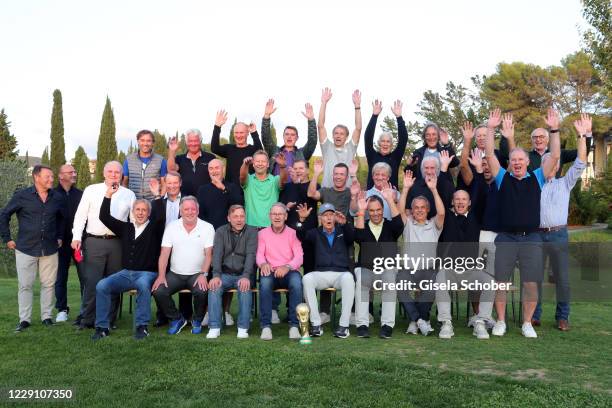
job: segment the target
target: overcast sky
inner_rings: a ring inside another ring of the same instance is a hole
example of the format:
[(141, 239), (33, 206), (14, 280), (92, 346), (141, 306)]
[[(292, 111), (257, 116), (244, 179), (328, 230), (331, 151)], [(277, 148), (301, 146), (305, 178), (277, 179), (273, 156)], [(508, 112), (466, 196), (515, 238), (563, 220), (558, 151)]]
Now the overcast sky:
[[(579, 26), (584, 26), (579, 0), (447, 1), (308, 1), (296, 3), (287, 1), (226, 1), (216, 4), (200, 1), (3, 1), (0, 10), (0, 32), (3, 54), (0, 66), (0, 105), (8, 115), (21, 153), (39, 157), (49, 141), (53, 89), (62, 90), (67, 159), (72, 157), (79, 144), (94, 158), (105, 96), (110, 96), (116, 120), (118, 146), (125, 150), (140, 128), (157, 129), (168, 134), (194, 127), (201, 129), (207, 142), (210, 138), (216, 110), (225, 107), (232, 119), (260, 122), (266, 99), (274, 96), (278, 109), (272, 118), (277, 127), (295, 123), (303, 135), (298, 144), (305, 144), (306, 122), (300, 113), (305, 102), (310, 101), (318, 112), (321, 88), (329, 85), (334, 93), (327, 114), (328, 125), (343, 123), (353, 127), (352, 89), (362, 89), (364, 128), (371, 114), (371, 99), (382, 98), (386, 115), (393, 99), (403, 99), (406, 120), (415, 120), (416, 105), (425, 90), (443, 91), (447, 81), (469, 85), (471, 75), (493, 73), (498, 62), (523, 61), (549, 67), (580, 47)], [(224, 127), (223, 136), (229, 132), (229, 124)]]

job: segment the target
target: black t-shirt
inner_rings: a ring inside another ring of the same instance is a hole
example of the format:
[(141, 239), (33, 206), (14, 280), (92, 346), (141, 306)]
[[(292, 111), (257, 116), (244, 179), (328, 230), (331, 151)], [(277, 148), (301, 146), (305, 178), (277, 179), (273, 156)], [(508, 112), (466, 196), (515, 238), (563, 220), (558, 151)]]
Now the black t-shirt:
[(186, 154), (177, 155), (175, 161), (178, 166), (182, 181), (181, 190), (181, 195), (184, 196), (190, 195), (195, 196), (197, 193), (199, 187), (211, 182), (208, 169), (208, 163), (217, 157), (214, 154), (206, 152), (202, 150), (200, 156), (195, 160), (195, 164)]
[[(304, 228), (307, 229), (316, 228), (318, 224), (317, 215), (317, 201), (311, 198), (307, 197), (307, 192), (310, 182), (304, 183), (289, 183), (285, 185), (284, 189), (281, 193), (280, 201), (285, 204), (291, 202), (295, 202), (296, 204), (289, 212), (287, 221), (287, 225), (294, 227), (299, 219), (297, 212), (297, 205), (306, 203), (309, 208), (313, 208), (310, 214), (304, 222)], [(317, 189), (320, 187), (317, 183)]]
[(215, 230), (228, 222), (227, 218), (228, 210), (231, 205), (237, 204), (244, 205), (244, 201), (241, 192), (241, 188), (236, 184), (224, 181), (225, 191), (219, 189), (211, 183), (200, 186), (197, 194), (197, 198), (199, 205), (199, 218), (212, 224)]

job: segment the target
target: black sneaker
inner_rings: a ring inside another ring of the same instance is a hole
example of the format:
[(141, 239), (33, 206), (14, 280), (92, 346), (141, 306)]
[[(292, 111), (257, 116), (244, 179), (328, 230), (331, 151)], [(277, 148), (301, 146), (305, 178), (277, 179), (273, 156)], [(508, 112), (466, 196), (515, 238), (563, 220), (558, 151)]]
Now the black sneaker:
[(79, 331), (89, 329), (93, 329), (96, 327), (92, 324), (83, 323), (82, 320), (78, 328)]
[(81, 325), (82, 317), (83, 316), (79, 315), (72, 324), (73, 326), (77, 326), (77, 327)]
[(393, 328), (387, 325), (383, 325), (381, 328), (379, 335), (379, 337), (384, 339), (388, 339), (392, 337), (392, 334)]
[(141, 325), (136, 328), (136, 333), (135, 331), (134, 338), (137, 340), (141, 340), (145, 338), (150, 335), (149, 334), (148, 329), (146, 325)]
[(95, 341), (99, 340), (108, 336), (109, 336), (109, 329), (105, 328), (96, 327), (96, 331), (95, 332), (91, 337), (92, 340)]
[(368, 338), (370, 337), (369, 330), (368, 326), (362, 325), (357, 328), (357, 337), (362, 338)]
[(323, 331), (321, 328), (321, 326), (311, 326), (310, 329), (310, 335), (313, 337), (321, 337), (323, 333)]
[(52, 319), (48, 318), (43, 320), (42, 323), (43, 326), (49, 327), (54, 325), (54, 323)]
[(15, 332), (22, 332), (26, 330), (27, 328), (31, 326), (31, 324), (27, 321), (21, 321), (17, 326), (15, 329)]
[(168, 323), (169, 323), (167, 319), (160, 319), (158, 318), (154, 324), (154, 327), (158, 328), (161, 327), (168, 325)]
[(349, 332), (349, 328), (348, 327), (338, 326), (338, 327), (334, 333), (334, 336), (340, 338), (348, 338), (350, 334)]

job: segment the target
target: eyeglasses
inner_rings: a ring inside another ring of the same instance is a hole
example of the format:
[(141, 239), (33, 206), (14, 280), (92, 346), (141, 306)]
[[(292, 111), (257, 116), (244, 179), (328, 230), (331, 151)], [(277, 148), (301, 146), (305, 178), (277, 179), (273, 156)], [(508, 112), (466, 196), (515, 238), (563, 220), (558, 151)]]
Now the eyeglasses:
[(532, 136), (532, 139), (545, 139), (546, 137), (546, 135), (536, 135)]

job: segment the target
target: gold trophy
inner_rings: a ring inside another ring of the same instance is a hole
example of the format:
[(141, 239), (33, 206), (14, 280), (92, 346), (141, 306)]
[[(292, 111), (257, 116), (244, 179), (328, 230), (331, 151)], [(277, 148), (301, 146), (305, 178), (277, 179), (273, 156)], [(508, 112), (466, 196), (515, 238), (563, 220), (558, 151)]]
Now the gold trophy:
[(312, 344), (312, 340), (310, 336), (309, 329), (309, 323), (310, 309), (306, 303), (301, 303), (296, 306), (296, 312), (299, 322), (299, 328), (301, 337), (298, 344), (304, 345), (308, 345)]

